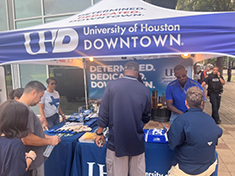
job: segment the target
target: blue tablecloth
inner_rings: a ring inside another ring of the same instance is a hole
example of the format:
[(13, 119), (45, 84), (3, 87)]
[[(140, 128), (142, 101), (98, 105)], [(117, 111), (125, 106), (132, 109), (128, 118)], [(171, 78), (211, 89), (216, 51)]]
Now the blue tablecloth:
[[(54, 148), (50, 156), (46, 162), (45, 163), (45, 176), (69, 176), (71, 175), (71, 171), (74, 155), (74, 153), (78, 139), (85, 133), (79, 133), (69, 137), (63, 137), (61, 138), (61, 142), (56, 146)], [(96, 126), (96, 124), (97, 118), (93, 118), (89, 121), (84, 123), (86, 124), (85, 125), (92, 127)], [(61, 127), (66, 123), (64, 122), (61, 123), (51, 128), (52, 129), (57, 129)], [(50, 135), (54, 135), (56, 134), (45, 132), (45, 134)]]
[[(97, 147), (96, 144), (92, 143), (82, 143), (78, 142), (76, 147), (71, 175), (72, 176), (103, 176), (103, 174), (106, 174), (105, 158), (106, 156), (106, 145), (102, 148)], [(173, 157), (173, 151), (169, 148), (168, 144), (154, 143), (146, 143), (145, 146), (146, 146), (146, 150), (145, 154), (146, 158), (146, 175), (153, 175), (162, 174), (165, 176), (170, 167), (170, 164)]]
[[(95, 143), (82, 143), (78, 142), (76, 146), (74, 157), (74, 159), (72, 169), (71, 176), (106, 176), (106, 166), (105, 162), (106, 154), (106, 144), (105, 146), (101, 148), (97, 147)], [(146, 151), (145, 149), (146, 165), (146, 176), (152, 176), (150, 175), (159, 176), (167, 176), (167, 173), (171, 166), (171, 162), (173, 158), (174, 152), (169, 148), (168, 144), (160, 143), (145, 143)], [(217, 164), (216, 172), (211, 176), (217, 176), (218, 166)], [(216, 157), (218, 158), (217, 154), (216, 152)]]
[[(106, 176), (106, 166), (105, 162), (106, 154), (106, 144), (101, 148), (97, 147), (95, 143), (82, 143), (78, 142), (78, 138), (79, 138), (85, 133), (79, 133), (71, 137), (62, 137), (60, 143), (55, 147), (47, 161), (45, 163), (45, 176)], [(146, 164), (146, 176), (154, 175), (158, 175), (167, 176), (167, 173), (170, 167), (174, 152), (170, 149), (167, 143), (145, 143), (146, 151), (145, 150)], [(94, 129), (96, 128), (96, 123), (89, 122), (91, 127)], [(56, 129), (64, 125), (64, 121), (63, 123), (62, 123), (52, 128)], [(213, 176), (217, 176), (217, 168)], [(216, 152), (217, 159), (218, 157)]]

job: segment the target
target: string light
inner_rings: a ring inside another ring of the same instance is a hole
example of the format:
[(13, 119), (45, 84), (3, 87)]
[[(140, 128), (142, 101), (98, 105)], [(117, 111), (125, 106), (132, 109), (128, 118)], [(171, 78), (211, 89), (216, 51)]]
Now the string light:
[(185, 54), (181, 54), (181, 57), (185, 59), (189, 58), (190, 56), (190, 54), (184, 53)]
[(94, 60), (94, 58), (93, 57), (89, 57), (90, 62), (93, 62)]

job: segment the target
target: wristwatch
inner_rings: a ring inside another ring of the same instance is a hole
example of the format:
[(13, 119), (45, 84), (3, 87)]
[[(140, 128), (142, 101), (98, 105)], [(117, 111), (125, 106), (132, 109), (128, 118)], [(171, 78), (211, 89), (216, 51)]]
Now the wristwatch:
[(103, 131), (102, 133), (98, 133), (96, 130), (96, 135), (98, 136), (102, 136), (103, 135)]
[(27, 156), (26, 159), (28, 158), (32, 160), (33, 162), (35, 159), (29, 156)]

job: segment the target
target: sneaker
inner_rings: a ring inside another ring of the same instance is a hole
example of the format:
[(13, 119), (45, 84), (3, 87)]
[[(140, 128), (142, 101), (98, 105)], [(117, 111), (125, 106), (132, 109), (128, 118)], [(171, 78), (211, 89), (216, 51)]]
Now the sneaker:
[(221, 124), (221, 120), (217, 120), (219, 121), (216, 121), (216, 124)]

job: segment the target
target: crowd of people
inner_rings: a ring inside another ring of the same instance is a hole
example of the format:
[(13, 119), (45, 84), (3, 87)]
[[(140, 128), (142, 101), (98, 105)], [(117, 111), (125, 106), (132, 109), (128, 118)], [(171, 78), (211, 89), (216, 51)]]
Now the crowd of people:
[[(183, 65), (176, 65), (174, 69), (175, 80), (168, 84), (166, 91), (166, 99), (167, 107), (171, 112), (170, 122), (171, 126), (167, 133), (170, 147), (175, 153), (171, 168), (168, 172), (169, 176), (187, 176), (192, 175), (209, 176), (214, 172), (217, 164), (217, 160), (215, 156), (215, 147), (218, 143), (218, 139), (222, 134), (222, 130), (217, 124), (221, 123), (218, 111), (225, 82), (217, 67), (212, 68), (212, 73), (208, 74), (208, 67), (201, 73), (201, 83), (193, 80), (187, 76), (187, 71)], [(56, 89), (57, 80), (51, 77), (46, 80), (47, 88), (40, 81), (31, 81), (26, 85), (24, 89), (20, 88), (10, 92), (8, 98), (9, 100), (0, 105), (0, 174), (2, 176), (44, 176), (44, 162), (46, 158), (43, 153), (47, 145), (56, 145), (60, 142), (60, 138), (56, 136), (49, 136), (44, 133), (43, 127), (47, 128), (55, 125), (59, 123), (59, 114), (65, 121), (65, 116), (60, 106), (60, 96)], [(109, 138), (107, 142), (106, 167), (108, 176), (132, 175), (139, 176), (145, 176), (145, 148), (143, 128), (146, 123), (151, 119), (151, 104), (150, 91), (139, 79), (139, 64), (132, 61), (126, 63), (124, 67), (124, 76), (116, 80), (109, 81), (105, 89), (99, 111), (97, 136), (95, 142), (98, 147), (103, 147), (106, 141), (103, 132), (104, 128), (109, 127)], [(203, 112), (204, 106), (204, 102), (207, 98), (209, 96), (212, 107), (212, 117)], [(40, 112), (40, 118), (28, 107), (38, 105)]]
[[(30, 109), (30, 106), (36, 106), (40, 102), (41, 105), (46, 103), (50, 104), (47, 97), (49, 93), (44, 94), (49, 91), (52, 95), (50, 96), (51, 100), (55, 100), (51, 105), (51, 107), (46, 107), (50, 109), (53, 108), (55, 114), (56, 113), (60, 112), (63, 118), (65, 117), (59, 105), (59, 94), (54, 90), (56, 86), (50, 86), (52, 81), (56, 84), (56, 80), (53, 78), (47, 78), (48, 86), (47, 91), (45, 86), (39, 81), (31, 81), (26, 85), (24, 89), (20, 88), (10, 91), (8, 97), (9, 100), (0, 105), (0, 112), (0, 154), (1, 158), (0, 163), (0, 176), (44, 176), (44, 162), (47, 158), (42, 155), (47, 145), (56, 145), (60, 142), (60, 138), (57, 136), (50, 136), (45, 134), (43, 130), (43, 126), (47, 125), (47, 127), (55, 125), (54, 120), (52, 123), (48, 123), (44, 118), (46, 118), (45, 113), (46, 112), (42, 113), (44, 106), (40, 105), (38, 106), (41, 107), (40, 111), (42, 114), (40, 118), (44, 120), (40, 120), (36, 114)], [(53, 97), (53, 92), (55, 92), (55, 97)], [(59, 123), (59, 119), (55, 120)]]
[[(174, 69), (176, 80), (169, 83), (166, 89), (166, 97), (167, 107), (171, 112), (170, 122), (171, 126), (167, 134), (168, 136), (170, 148), (176, 152), (173, 160), (171, 169), (168, 171), (169, 176), (188, 176), (192, 175), (209, 176), (214, 172), (217, 164), (217, 160), (215, 156), (215, 147), (218, 143), (218, 139), (222, 134), (222, 129), (217, 124), (221, 123), (216, 115), (213, 108), (212, 117), (203, 112), (205, 96), (203, 86), (208, 83), (208, 90), (212, 107), (214, 102), (214, 98), (211, 92), (216, 93), (216, 95), (221, 96), (223, 84), (225, 83), (223, 78), (218, 71), (218, 67), (214, 67), (212, 73), (208, 77), (206, 72), (201, 84), (191, 79), (187, 75), (187, 71), (183, 65), (177, 65)], [(142, 83), (138, 81), (139, 65), (135, 62), (128, 62), (124, 68), (124, 74), (123, 78), (111, 81), (107, 84), (101, 104), (99, 112), (98, 126), (96, 142), (97, 146), (101, 147), (105, 144), (105, 139), (103, 135), (103, 129), (109, 127), (110, 133), (107, 145), (106, 163), (108, 176), (130, 175), (141, 176), (145, 175), (144, 140), (143, 127), (150, 119), (151, 102), (150, 97), (150, 93)], [(217, 106), (217, 113), (220, 106)]]

